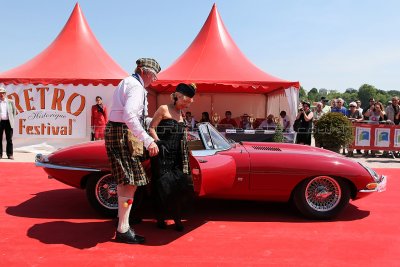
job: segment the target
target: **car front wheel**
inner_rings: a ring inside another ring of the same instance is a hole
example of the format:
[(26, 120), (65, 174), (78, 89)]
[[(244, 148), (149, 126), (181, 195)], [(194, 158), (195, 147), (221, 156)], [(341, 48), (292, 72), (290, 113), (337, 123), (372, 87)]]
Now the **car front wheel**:
[(296, 207), (304, 216), (315, 219), (329, 219), (338, 215), (341, 210), (349, 203), (350, 197), (350, 191), (349, 186), (343, 179), (326, 176), (318, 176), (304, 180), (295, 190), (293, 200)]
[(97, 173), (92, 175), (88, 179), (86, 187), (86, 194), (89, 202), (94, 209), (103, 215), (109, 217), (116, 217), (118, 209), (117, 183), (110, 173)]

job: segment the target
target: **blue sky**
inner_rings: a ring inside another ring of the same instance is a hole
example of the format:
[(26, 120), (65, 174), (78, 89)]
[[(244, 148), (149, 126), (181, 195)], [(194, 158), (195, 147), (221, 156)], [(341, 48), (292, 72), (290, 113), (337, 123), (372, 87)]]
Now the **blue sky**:
[[(131, 72), (138, 57), (155, 57), (164, 69), (170, 65), (181, 55), (194, 39), (204, 23), (214, 2), (229, 32), (241, 50), (253, 63), (266, 72), (286, 80), (299, 81), (306, 90), (316, 87), (343, 91), (347, 88), (358, 88), (365, 83), (371, 84), (382, 90), (400, 90), (400, 17), (398, 13), (400, 9), (400, 1), (394, 0), (377, 1), (363, 0), (300, 0), (296, 1), (256, 0), (161, 0), (131, 1), (81, 0), (79, 4), (92, 30), (103, 47), (118, 64), (127, 71)], [(44, 50), (56, 37), (63, 27), (70, 15), (76, 2), (68, 0), (0, 0), (1, 15), (0, 20), (0, 73), (22, 64)]]

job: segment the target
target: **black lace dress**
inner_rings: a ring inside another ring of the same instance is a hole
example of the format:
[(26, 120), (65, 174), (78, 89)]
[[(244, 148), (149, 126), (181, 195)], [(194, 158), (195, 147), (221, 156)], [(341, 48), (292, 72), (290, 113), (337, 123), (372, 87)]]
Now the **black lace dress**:
[(193, 185), (190, 173), (188, 159), (188, 152), (186, 144), (186, 128), (183, 122), (181, 123), (173, 119), (162, 119), (157, 127), (156, 131), (160, 141), (156, 142), (159, 148), (159, 155), (151, 158), (152, 182), (152, 192), (156, 215), (158, 221), (164, 221), (167, 215), (171, 215), (175, 222), (180, 222), (181, 218), (181, 212), (183, 205), (193, 197)]

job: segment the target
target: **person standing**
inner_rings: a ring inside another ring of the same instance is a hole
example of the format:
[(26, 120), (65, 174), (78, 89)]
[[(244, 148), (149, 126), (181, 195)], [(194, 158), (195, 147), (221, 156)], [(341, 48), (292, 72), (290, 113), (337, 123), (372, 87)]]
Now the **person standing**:
[(10, 99), (6, 98), (6, 90), (4, 87), (0, 87), (0, 160), (3, 155), (3, 132), (5, 132), (6, 140), (6, 152), (8, 159), (14, 160), (13, 153), (13, 142), (12, 142), (14, 122), (14, 118), (16, 115), (16, 109), (14, 101)]
[(397, 96), (393, 96), (395, 97), (392, 97), (392, 103), (386, 107), (386, 113), (388, 120), (389, 120), (396, 125), (400, 124), (399, 123), (399, 117), (398, 115), (400, 110), (399, 103), (399, 99)]
[(175, 223), (175, 229), (178, 231), (183, 231), (184, 227), (181, 221), (181, 213), (182, 207), (189, 196), (193, 196), (193, 183), (190, 175), (189, 162), (189, 153), (187, 145), (187, 131), (182, 114), (182, 110), (189, 107), (193, 100), (196, 88), (194, 84), (189, 84), (180, 83), (176, 88), (175, 92), (171, 94), (171, 103), (166, 105), (161, 105), (156, 111), (150, 124), (149, 133), (157, 143), (161, 153), (156, 156), (151, 158), (152, 182), (152, 192), (157, 222), (157, 227), (164, 229), (166, 226), (165, 219), (169, 210)]
[[(319, 102), (316, 104), (316, 108), (313, 112), (313, 126), (315, 126), (315, 125), (318, 121), (325, 113), (323, 109), (323, 102)], [(315, 140), (315, 146), (318, 147), (322, 147), (322, 144)]]
[[(357, 103), (355, 102), (351, 102), (349, 105), (349, 109), (347, 113), (347, 116), (352, 123), (360, 122), (363, 120), (363, 116), (361, 112), (357, 108)], [(352, 157), (353, 157), (353, 150), (350, 146), (346, 149), (348, 149), (348, 152), (347, 156)], [(361, 154), (361, 151), (357, 151), (358, 154)]]
[(327, 105), (328, 101), (326, 98), (327, 97), (321, 97), (320, 101), (322, 104), (322, 109), (324, 114), (329, 113), (331, 110), (331, 106)]
[(355, 102), (357, 106), (357, 108), (356, 108), (362, 116), (363, 113), (363, 108), (361, 108), (361, 101), (360, 100), (356, 100)]
[(310, 103), (306, 102), (302, 102), (302, 107), (297, 115), (296, 120), (300, 120), (300, 125), (298, 130), (297, 135), (296, 143), (298, 144), (311, 145), (311, 137), (312, 127), (313, 113), (310, 109)]
[(141, 163), (139, 156), (132, 156), (128, 146), (128, 129), (132, 132), (133, 136), (142, 141), (150, 156), (154, 156), (158, 154), (158, 147), (151, 136), (148, 135), (144, 128), (144, 118), (147, 113), (147, 91), (145, 88), (157, 79), (157, 75), (161, 70), (160, 66), (156, 60), (149, 58), (141, 58), (136, 61), (137, 66), (134, 74), (123, 79), (119, 84), (114, 93), (109, 118), (105, 131), (105, 144), (108, 157), (111, 164), (111, 173), (118, 183), (117, 189), (118, 195), (118, 225), (115, 240), (122, 243), (136, 244), (145, 242), (145, 237), (136, 234), (129, 224), (129, 217), (133, 201), (133, 197), (138, 185), (139, 187), (148, 184), (149, 180)]
[(333, 112), (342, 113), (345, 117), (347, 113), (347, 109), (343, 106), (344, 104), (344, 100), (342, 98), (338, 98), (336, 101), (336, 106), (333, 108), (331, 108), (331, 112)]
[(105, 105), (103, 104), (102, 97), (98, 96), (96, 96), (96, 105), (93, 105), (91, 111), (91, 121), (92, 137), (92, 141), (95, 140), (100, 140), (104, 139), (104, 132), (105, 126), (108, 120), (107, 110)]

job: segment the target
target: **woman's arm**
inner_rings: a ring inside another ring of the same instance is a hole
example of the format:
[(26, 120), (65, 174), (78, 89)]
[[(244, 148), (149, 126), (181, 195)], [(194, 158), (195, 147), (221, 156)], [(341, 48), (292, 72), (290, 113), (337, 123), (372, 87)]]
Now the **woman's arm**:
[(364, 114), (364, 116), (369, 117), (370, 117), (372, 112), (371, 109), (368, 109)]
[(305, 121), (309, 121), (313, 119), (313, 112), (311, 112), (307, 115), (308, 114), (304, 114)]
[(162, 119), (163, 119), (165, 114), (167, 110), (168, 109), (166, 105), (161, 105), (157, 110), (154, 115), (152, 121), (150, 122), (149, 129), (149, 134), (154, 140), (155, 141), (159, 141), (159, 139), (155, 129), (159, 124)]

